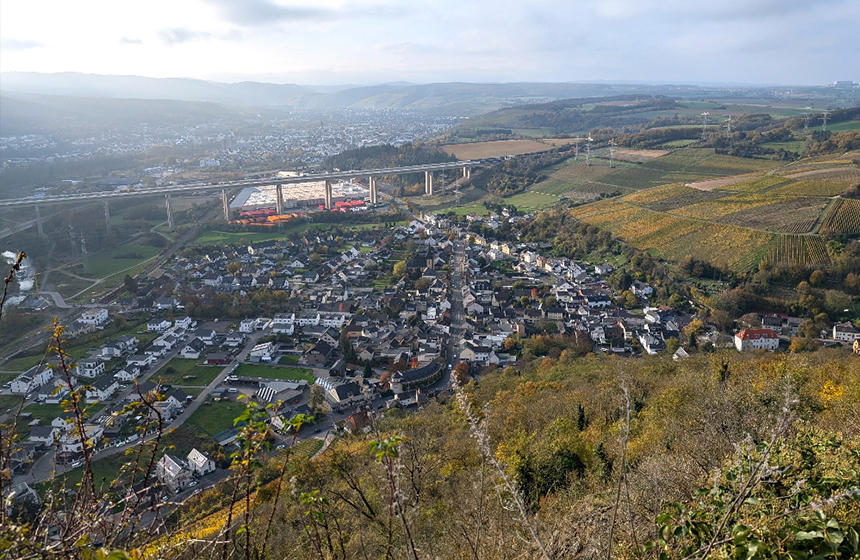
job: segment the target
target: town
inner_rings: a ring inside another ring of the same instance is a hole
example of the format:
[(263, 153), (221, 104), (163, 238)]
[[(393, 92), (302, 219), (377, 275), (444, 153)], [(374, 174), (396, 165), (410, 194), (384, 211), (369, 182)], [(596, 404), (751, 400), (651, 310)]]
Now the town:
[[(315, 452), (341, 432), (368, 430), (368, 412), (415, 408), (467, 378), (514, 364), (529, 346), (555, 340), (569, 352), (614, 354), (630, 357), (668, 353), (678, 361), (696, 349), (776, 350), (795, 336), (804, 319), (771, 313), (742, 318), (746, 327), (731, 335), (697, 318), (694, 313), (648, 302), (655, 289), (646, 282), (632, 280), (624, 295), (606, 284), (613, 265), (549, 256), (547, 243), (513, 243), (496, 239), (491, 233), (500, 227), (515, 228), (533, 219), (505, 208), (501, 212), (455, 220), (443, 214), (420, 215), (384, 228), (339, 227), (296, 233), (268, 241), (186, 247), (155, 273), (136, 281), (134, 296), (119, 297), (114, 308), (91, 306), (64, 327), (63, 337), (71, 349), (84, 339), (84, 354), (65, 370), (50, 356), (5, 384), (2, 394), (21, 396), (25, 405), (17, 411), (26, 428), (25, 443), (12, 459), (16, 482), (29, 486), (82, 467), (82, 445), (73, 413), (58, 405), (68, 401), (71, 387), (86, 386), (87, 417), (84, 429), (95, 461), (108, 461), (139, 442), (141, 427), (156, 414), (164, 432), (186, 425), (194, 426), (197, 447), (164, 454), (157, 463), (158, 478), (165, 492), (189, 492), (199, 482), (213, 484), (223, 477), (238, 431), (231, 421), (243, 399), (274, 405), (268, 408), (270, 425), (284, 446), (293, 416), (304, 413), (316, 420), (299, 435), (315, 444)], [(851, 323), (837, 323), (821, 339), (857, 346), (860, 334)], [(128, 406), (148, 393), (161, 394), (146, 415)]]

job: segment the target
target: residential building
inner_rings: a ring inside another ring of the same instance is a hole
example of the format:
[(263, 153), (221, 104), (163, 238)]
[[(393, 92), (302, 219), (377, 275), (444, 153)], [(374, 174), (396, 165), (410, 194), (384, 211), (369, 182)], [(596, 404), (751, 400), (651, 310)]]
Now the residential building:
[(764, 349), (772, 351), (776, 350), (779, 346), (779, 338), (776, 332), (771, 329), (744, 329), (734, 335), (734, 341), (736, 349), (740, 352), (757, 349)]

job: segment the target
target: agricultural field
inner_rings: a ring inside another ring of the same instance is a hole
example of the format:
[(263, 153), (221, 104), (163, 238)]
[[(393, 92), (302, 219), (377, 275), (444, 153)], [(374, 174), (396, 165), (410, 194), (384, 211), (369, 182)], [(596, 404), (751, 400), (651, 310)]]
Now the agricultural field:
[(812, 265), (824, 265), (830, 262), (824, 241), (820, 237), (814, 236), (788, 235), (781, 235), (776, 238), (764, 257), (765, 262), (783, 264), (802, 263)]
[(519, 210), (525, 212), (533, 212), (553, 205), (559, 201), (559, 196), (529, 190), (521, 193), (502, 199), (503, 203), (513, 205)]
[(710, 222), (692, 220), (629, 205), (622, 201), (606, 200), (572, 209), (569, 213), (585, 222), (607, 230), (642, 250), (651, 251), (669, 260), (680, 260), (689, 256), (740, 272), (752, 270), (763, 256), (775, 234)]
[(541, 152), (553, 149), (557, 143), (526, 139), (519, 140), (501, 140), (443, 145), (439, 147), (447, 153), (461, 160), (479, 159)]
[(739, 211), (719, 217), (718, 222), (746, 227), (784, 233), (806, 233), (811, 231), (819, 219), (822, 213), (829, 203), (827, 198), (793, 198), (784, 200), (767, 205)]
[(781, 186), (779, 186), (768, 191), (769, 193), (780, 194), (787, 194), (828, 197), (840, 194), (856, 184), (860, 183), (860, 172), (855, 178), (841, 178), (833, 177), (829, 178), (821, 177), (812, 177), (800, 180), (795, 180)]
[(572, 198), (577, 197), (575, 193), (596, 194), (620, 191), (630, 192), (630, 188), (621, 188), (601, 182), (601, 178), (614, 170), (602, 161), (600, 165), (585, 166), (584, 155), (577, 158), (569, 158), (563, 162), (548, 169), (549, 177), (533, 185), (529, 190), (545, 194), (556, 195), (566, 195)]
[(719, 217), (760, 206), (764, 206), (772, 203), (774, 199), (768, 196), (752, 194), (733, 194), (731, 195), (692, 204), (676, 208), (671, 211), (675, 214), (696, 219), (707, 220), (712, 220)]
[(860, 234), (860, 200), (852, 199), (837, 199), (829, 209), (822, 222), (820, 229), (821, 233), (854, 234)]

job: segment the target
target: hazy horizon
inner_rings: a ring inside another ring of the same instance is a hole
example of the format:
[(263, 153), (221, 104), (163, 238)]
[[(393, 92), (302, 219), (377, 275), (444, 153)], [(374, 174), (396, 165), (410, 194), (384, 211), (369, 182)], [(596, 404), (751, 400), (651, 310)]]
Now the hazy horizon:
[(0, 72), (77, 72), (89, 74), (195, 78), (228, 83), (247, 81), (325, 86), (371, 85), (392, 82), (429, 83), (456, 82), (481, 83), (540, 82), (724, 85), (820, 85), (837, 80), (858, 80), (860, 51), (855, 37), (860, 5), (852, 0), (828, 0), (817, 4), (795, 0), (726, 1), (715, 5), (693, 6), (681, 1), (612, 0), (595, 4), (488, 2), (416, 2), (405, 5), (389, 0), (370, 2), (319, 1), (314, 2), (199, 0), (113, 3), (99, 0), (82, 5), (51, 0), (6, 0), (0, 9)]

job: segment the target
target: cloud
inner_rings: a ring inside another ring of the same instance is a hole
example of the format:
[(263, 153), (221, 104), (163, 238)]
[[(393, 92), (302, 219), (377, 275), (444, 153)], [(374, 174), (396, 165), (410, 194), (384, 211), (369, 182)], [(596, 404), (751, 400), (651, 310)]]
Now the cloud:
[(139, 45), (143, 44), (143, 41), (139, 39), (131, 38), (127, 37), (123, 37), (120, 39), (120, 43), (124, 45)]
[(361, 17), (370, 18), (385, 18), (402, 15), (406, 11), (402, 6), (371, 5), (359, 7), (346, 7), (335, 10), (311, 5), (285, 5), (269, 0), (203, 0), (217, 9), (223, 18), (233, 24), (243, 26), (256, 26), (287, 22), (322, 22)]
[(164, 43), (169, 45), (180, 44), (197, 39), (204, 39), (210, 37), (210, 33), (195, 31), (185, 28), (170, 28), (161, 30), (158, 34), (160, 38)]
[(229, 0), (205, 0), (211, 5), (217, 8), (223, 17), (233, 24), (248, 26), (263, 25), (283, 21), (323, 21), (337, 18), (337, 13), (331, 10), (309, 6), (284, 6), (268, 0), (245, 0), (241, 1)]
[(36, 41), (13, 39), (3, 39), (1, 44), (3, 49), (14, 50), (23, 50), (43, 47), (44, 44)]

